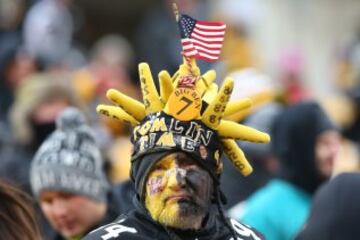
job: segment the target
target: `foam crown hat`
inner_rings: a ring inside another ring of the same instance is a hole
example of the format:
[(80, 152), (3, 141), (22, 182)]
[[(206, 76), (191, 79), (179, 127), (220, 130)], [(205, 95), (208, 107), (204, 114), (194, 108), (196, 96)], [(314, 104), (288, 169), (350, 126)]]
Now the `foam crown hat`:
[(194, 60), (192, 58), (189, 69), (189, 62), (184, 61), (177, 72), (171, 77), (167, 71), (161, 71), (158, 76), (160, 93), (157, 91), (148, 63), (139, 63), (139, 72), (143, 99), (142, 103), (114, 89), (108, 89), (106, 96), (116, 105), (98, 105), (97, 112), (131, 124), (134, 128), (132, 139), (134, 146), (134, 151), (132, 159), (137, 159), (145, 154), (153, 152), (159, 149), (166, 150), (177, 149), (191, 153), (203, 160), (203, 165), (208, 166), (207, 161), (214, 166), (209, 169), (219, 175), (222, 170), (222, 164), (219, 156), (223, 150), (237, 169), (245, 176), (249, 175), (253, 169), (245, 157), (243, 152), (238, 146), (235, 140), (240, 140), (259, 143), (267, 143), (271, 140), (269, 135), (252, 128), (226, 119), (235, 113), (249, 109), (253, 103), (248, 98), (229, 102), (234, 83), (233, 78), (226, 78), (220, 88), (214, 82), (216, 75), (215, 71), (211, 70), (202, 75)]

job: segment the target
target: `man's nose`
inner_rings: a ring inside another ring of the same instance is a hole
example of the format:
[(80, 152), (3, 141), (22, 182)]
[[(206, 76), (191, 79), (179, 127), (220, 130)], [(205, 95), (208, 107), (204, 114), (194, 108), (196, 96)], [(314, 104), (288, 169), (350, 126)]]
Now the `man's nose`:
[(52, 204), (52, 208), (53, 214), (57, 216), (57, 217), (61, 217), (66, 216), (67, 212), (67, 208), (66, 203), (65, 201), (60, 199), (61, 200), (54, 200)]
[(179, 190), (183, 188), (186, 184), (186, 170), (181, 168), (176, 168), (169, 174), (168, 185), (172, 190)]

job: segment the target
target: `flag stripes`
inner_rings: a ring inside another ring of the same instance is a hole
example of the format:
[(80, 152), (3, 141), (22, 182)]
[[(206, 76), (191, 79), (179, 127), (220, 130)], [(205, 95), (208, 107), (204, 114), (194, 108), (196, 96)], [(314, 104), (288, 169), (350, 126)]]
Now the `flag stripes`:
[(223, 23), (198, 21), (186, 15), (181, 15), (179, 22), (179, 25), (182, 39), (181, 41), (183, 48), (183, 54), (187, 57), (193, 57), (207, 61), (214, 61), (218, 59), (221, 52), (221, 48), (224, 40), (226, 25)]

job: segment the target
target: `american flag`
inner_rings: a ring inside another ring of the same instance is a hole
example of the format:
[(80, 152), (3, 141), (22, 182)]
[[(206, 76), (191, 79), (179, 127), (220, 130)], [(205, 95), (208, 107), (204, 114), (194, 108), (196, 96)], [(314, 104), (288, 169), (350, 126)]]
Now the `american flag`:
[(180, 31), (181, 35), (181, 41), (183, 49), (183, 53), (185, 57), (193, 57), (207, 61), (215, 61), (218, 59), (221, 52), (221, 49), (224, 38), (226, 25), (224, 23), (216, 22), (210, 22), (198, 21), (186, 15), (180, 15), (179, 24)]

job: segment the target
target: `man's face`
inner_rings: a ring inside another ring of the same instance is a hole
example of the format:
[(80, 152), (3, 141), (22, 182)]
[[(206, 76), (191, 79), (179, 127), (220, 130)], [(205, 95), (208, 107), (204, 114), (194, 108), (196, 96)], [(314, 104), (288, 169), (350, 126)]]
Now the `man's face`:
[(43, 212), (48, 220), (56, 231), (66, 238), (81, 236), (89, 231), (89, 229), (101, 221), (105, 214), (106, 210), (106, 204), (96, 202), (84, 196), (60, 192), (47, 191), (42, 193), (40, 197), (40, 205)]
[(316, 165), (319, 172), (321, 176), (325, 178), (329, 178), (332, 174), (336, 159), (337, 159), (340, 147), (340, 139), (339, 135), (336, 131), (332, 130), (330, 131), (326, 131), (318, 136), (316, 143), (315, 151), (316, 159)]
[(175, 228), (182, 229), (200, 229), (202, 222), (208, 211), (211, 203), (211, 198), (213, 191), (213, 183), (212, 179), (207, 171), (198, 166), (196, 162), (185, 154), (180, 152), (168, 155), (158, 161), (151, 171), (146, 182), (145, 204), (153, 219), (164, 225)]

